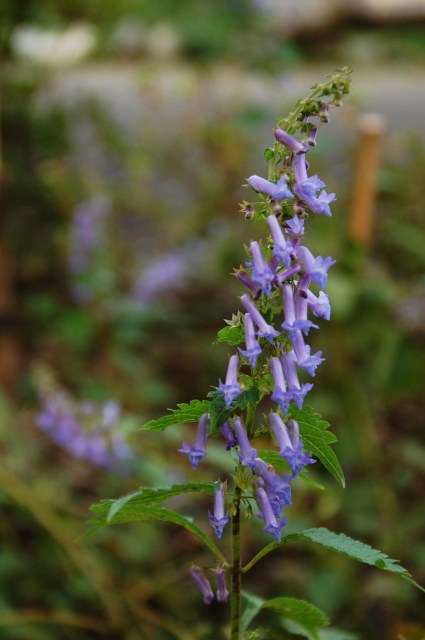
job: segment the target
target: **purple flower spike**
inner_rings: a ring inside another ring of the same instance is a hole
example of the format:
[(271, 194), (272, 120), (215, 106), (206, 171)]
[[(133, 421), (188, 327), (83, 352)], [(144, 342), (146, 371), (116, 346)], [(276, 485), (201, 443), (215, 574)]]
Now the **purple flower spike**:
[(321, 290), (317, 298), (309, 289), (307, 292), (307, 300), (313, 314), (317, 317), (321, 317), (327, 320), (330, 320), (331, 313), (331, 309), (328, 295)]
[(242, 349), (238, 347), (239, 352), (248, 359), (250, 364), (251, 368), (254, 368), (258, 357), (261, 353), (261, 348), (257, 340), (256, 340), (254, 327), (252, 319), (249, 313), (247, 313), (244, 318), (245, 334), (246, 350), (242, 350)]
[(200, 460), (206, 456), (206, 447), (208, 435), (210, 427), (210, 419), (208, 414), (204, 413), (201, 417), (198, 424), (196, 439), (194, 445), (190, 446), (185, 440), (182, 444), (182, 448), (177, 451), (188, 456), (193, 470), (196, 470), (199, 464)]
[(193, 565), (189, 572), (192, 578), (199, 588), (203, 596), (203, 602), (208, 605), (212, 603), (214, 596), (211, 586), (203, 571), (199, 566)]
[(277, 542), (280, 542), (281, 538), (281, 529), (285, 526), (287, 519), (277, 520), (265, 489), (260, 486), (256, 490), (256, 499), (260, 510), (258, 516), (265, 520), (266, 524), (264, 531), (273, 535)]
[(257, 454), (257, 450), (253, 448), (250, 444), (247, 433), (243, 425), (242, 421), (239, 417), (235, 417), (233, 421), (237, 440), (240, 448), (240, 452), (239, 456), (241, 464), (244, 466), (254, 467)]
[(225, 514), (224, 507), (224, 485), (221, 483), (216, 483), (215, 487), (214, 496), (214, 515), (208, 514), (208, 516), (210, 523), (213, 528), (218, 539), (221, 539), (223, 532), (224, 528), (229, 521), (229, 515)]
[(293, 244), (287, 240), (284, 235), (280, 224), (274, 215), (267, 216), (267, 222), (270, 228), (274, 243), (273, 248), (273, 254), (282, 261), (282, 262), (288, 268), (293, 258)]
[(252, 280), (254, 284), (258, 285), (265, 294), (269, 296), (271, 292), (272, 284), (274, 277), (274, 273), (267, 264), (264, 259), (260, 248), (258, 242), (254, 241), (250, 243), (250, 248), (253, 259)]
[(219, 429), (220, 432), (225, 439), (226, 441), (226, 450), (229, 450), (234, 447), (238, 445), (238, 442), (228, 422), (225, 422)]
[(309, 145), (305, 143), (301, 143), (292, 136), (282, 129), (278, 128), (279, 129), (274, 129), (274, 133), (276, 140), (283, 143), (284, 145), (288, 147), (297, 155), (301, 154), (305, 154), (309, 149)]
[(225, 570), (221, 567), (215, 570), (217, 582), (217, 586), (216, 597), (217, 601), (223, 603), (227, 602), (229, 596), (229, 592), (226, 586), (226, 581)]
[(299, 436), (299, 428), (298, 424), (295, 420), (291, 420), (290, 432), (278, 414), (274, 413), (269, 416), (270, 424), (277, 441), (280, 450), (279, 455), (287, 461), (291, 468), (293, 478), (297, 476), (305, 465), (314, 463), (315, 461), (311, 459), (310, 454), (303, 452), (303, 444)]
[(247, 179), (247, 182), (254, 190), (265, 194), (276, 200), (288, 199), (294, 197), (292, 193), (287, 186), (287, 180), (286, 176), (282, 176), (277, 183), (274, 183), (256, 175), (254, 175)]
[(328, 276), (328, 270), (336, 261), (330, 257), (324, 258), (322, 256), (314, 257), (308, 248), (304, 247), (299, 247), (298, 256), (308, 276), (322, 289), (326, 287)]
[(239, 384), (237, 378), (239, 359), (237, 355), (235, 355), (230, 358), (226, 375), (225, 384), (219, 381), (219, 390), (223, 395), (225, 402), (226, 406), (229, 407), (235, 398), (241, 393), (241, 389)]
[(270, 342), (281, 333), (277, 331), (272, 326), (267, 323), (256, 308), (248, 294), (244, 294), (241, 296), (241, 300), (244, 306), (257, 326), (258, 328), (257, 335), (264, 338)]

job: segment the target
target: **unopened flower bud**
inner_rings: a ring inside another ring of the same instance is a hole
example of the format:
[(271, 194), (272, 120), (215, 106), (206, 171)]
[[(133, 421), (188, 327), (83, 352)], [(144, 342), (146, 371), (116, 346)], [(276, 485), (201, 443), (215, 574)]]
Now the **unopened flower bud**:
[(253, 206), (251, 204), (247, 204), (245, 208), (245, 219), (247, 220), (251, 220), (253, 219), (255, 214), (255, 210)]
[(318, 115), (321, 122), (326, 123), (329, 121), (329, 107), (327, 103), (321, 103), (320, 106)]
[(308, 135), (307, 142), (310, 147), (312, 147), (316, 146), (316, 141), (317, 131), (318, 131), (317, 127), (313, 127)]
[(280, 214), (282, 211), (282, 207), (277, 201), (273, 199), (271, 202), (271, 205), (273, 213), (278, 214)]

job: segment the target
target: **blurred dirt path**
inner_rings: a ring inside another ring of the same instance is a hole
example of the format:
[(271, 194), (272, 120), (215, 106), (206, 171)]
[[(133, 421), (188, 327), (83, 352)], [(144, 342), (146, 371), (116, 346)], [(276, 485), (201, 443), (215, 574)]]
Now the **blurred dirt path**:
[[(148, 62), (144, 63), (94, 63), (53, 73), (48, 84), (39, 92), (38, 103), (44, 106), (61, 105), (67, 109), (71, 109), (92, 98), (101, 105), (125, 132), (132, 135), (139, 130), (148, 112), (157, 111), (159, 118), (166, 110), (169, 125), (190, 111), (194, 118), (204, 118), (216, 115), (221, 117), (241, 105), (263, 108), (275, 115), (281, 108), (285, 109), (299, 97), (305, 94), (313, 83), (321, 80), (332, 69), (323, 65), (305, 68), (275, 77), (243, 70), (233, 66), (219, 67), (205, 72), (192, 65), (182, 63), (160, 64)], [(335, 127), (351, 124), (346, 120), (355, 118), (362, 112), (378, 112), (387, 118), (389, 132), (414, 131), (425, 140), (425, 128), (423, 124), (423, 116), (425, 105), (425, 66), (410, 67), (394, 66), (371, 67), (355, 69), (353, 76), (353, 92), (343, 116), (336, 117)]]

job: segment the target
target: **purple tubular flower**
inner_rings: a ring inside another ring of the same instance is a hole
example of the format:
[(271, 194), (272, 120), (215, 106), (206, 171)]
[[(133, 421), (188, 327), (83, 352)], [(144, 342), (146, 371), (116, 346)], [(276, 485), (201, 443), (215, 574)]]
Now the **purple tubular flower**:
[(308, 309), (308, 305), (307, 294), (302, 290), (298, 290), (298, 291), (295, 297), (295, 309), (296, 321), (295, 326), (305, 334), (303, 335), (308, 335), (311, 328), (320, 328), (310, 321), (307, 316)]
[(309, 373), (314, 378), (316, 369), (324, 360), (321, 356), (322, 352), (320, 351), (312, 355), (310, 346), (306, 345), (301, 331), (297, 329), (294, 333), (292, 342), (296, 358), (298, 365)]
[(291, 434), (278, 414), (274, 413), (269, 416), (270, 424), (277, 441), (280, 450), (279, 455), (286, 460), (290, 466), (292, 471), (292, 479), (297, 476), (306, 464), (312, 464), (316, 461), (310, 458), (310, 454), (303, 451), (303, 444), (299, 436), (299, 428), (298, 424), (295, 420), (291, 420), (290, 423)]
[(258, 242), (254, 241), (250, 243), (250, 248), (253, 259), (252, 280), (254, 284), (258, 285), (265, 294), (269, 296), (271, 292), (272, 284), (274, 277), (274, 273), (267, 264), (264, 259), (260, 248)]
[(194, 445), (190, 446), (185, 440), (182, 444), (182, 448), (177, 451), (188, 456), (190, 462), (193, 470), (196, 470), (199, 464), (200, 460), (206, 456), (206, 447), (208, 435), (210, 427), (210, 419), (208, 414), (204, 413), (201, 417), (198, 424), (196, 439)]
[(313, 314), (317, 317), (321, 317), (327, 320), (330, 320), (331, 313), (331, 309), (328, 295), (321, 290), (318, 297), (313, 294), (310, 290), (307, 290), (307, 302), (311, 309)]
[(314, 257), (308, 248), (304, 247), (299, 247), (298, 256), (304, 267), (306, 273), (322, 290), (326, 287), (328, 276), (328, 270), (336, 261), (330, 257), (324, 258), (322, 256)]
[(214, 530), (216, 535), (218, 539), (221, 539), (223, 532), (224, 528), (229, 521), (229, 515), (225, 514), (224, 507), (224, 487), (222, 483), (216, 483), (215, 487), (214, 496), (214, 515), (208, 514), (209, 521)]
[(293, 287), (289, 284), (285, 284), (283, 287), (283, 294), (284, 306), (285, 320), (281, 325), (284, 330), (287, 331), (289, 337), (292, 342), (294, 333), (297, 329), (295, 311), (295, 303), (294, 298)]
[(288, 268), (295, 256), (293, 254), (293, 244), (287, 240), (284, 235), (280, 224), (274, 215), (267, 216), (267, 222), (270, 228), (274, 243), (273, 250), (273, 254), (282, 261), (282, 262)]
[(264, 338), (270, 342), (281, 333), (277, 331), (272, 326), (267, 323), (256, 308), (248, 294), (244, 294), (241, 296), (241, 300), (244, 306), (257, 326), (258, 328), (257, 335)]
[(225, 570), (221, 567), (215, 570), (217, 582), (217, 586), (216, 597), (217, 601), (223, 603), (227, 602), (229, 596), (229, 592), (226, 586), (226, 581)]
[(287, 519), (285, 518), (278, 520), (275, 515), (271, 504), (265, 489), (260, 486), (256, 489), (256, 499), (260, 510), (258, 516), (265, 520), (266, 525), (263, 530), (273, 535), (277, 542), (280, 542), (281, 538), (281, 529), (285, 526)]
[(235, 417), (233, 421), (235, 429), (236, 436), (240, 449), (239, 457), (240, 461), (243, 466), (248, 466), (252, 469), (254, 467), (257, 454), (257, 450), (251, 447), (248, 437), (247, 433), (243, 425), (242, 421), (239, 417)]
[(276, 283), (280, 286), (287, 280), (292, 277), (296, 274), (300, 272), (302, 268), (300, 264), (296, 264), (280, 272), (276, 275)]
[(254, 283), (252, 279), (245, 271), (241, 270), (237, 270), (235, 274), (239, 281), (251, 291), (253, 295), (254, 299), (256, 299), (260, 296), (261, 292), (261, 287)]
[(238, 347), (240, 353), (247, 358), (250, 364), (251, 368), (254, 368), (258, 357), (261, 353), (261, 348), (255, 336), (255, 332), (252, 318), (249, 313), (246, 313), (244, 319), (245, 334), (246, 350), (242, 350), (242, 349)]
[(274, 183), (256, 175), (254, 175), (247, 179), (247, 182), (254, 190), (265, 194), (276, 200), (288, 199), (294, 197), (292, 193), (287, 186), (287, 179), (285, 175), (282, 176), (277, 183)]
[(292, 219), (286, 221), (286, 225), (288, 228), (288, 233), (291, 235), (300, 236), (304, 235), (304, 219), (301, 219), (295, 214)]
[(214, 596), (211, 586), (203, 571), (199, 566), (193, 565), (189, 572), (192, 578), (199, 588), (203, 596), (203, 602), (208, 605), (212, 603)]
[(293, 400), (299, 409), (301, 409), (306, 395), (312, 388), (314, 384), (308, 383), (300, 384), (295, 364), (294, 353), (290, 352), (282, 355), (281, 360), (281, 364), (287, 384), (289, 388), (287, 395), (288, 401)]
[(288, 476), (282, 477), (277, 474), (268, 464), (258, 457), (255, 464), (254, 472), (260, 475), (264, 485), (260, 485), (257, 480), (257, 486), (263, 486), (266, 492), (276, 517), (279, 518), (283, 507), (291, 504), (292, 498), (291, 489)]
[(293, 151), (295, 155), (304, 154), (309, 150), (309, 145), (305, 143), (300, 142), (292, 136), (280, 128), (274, 130), (275, 139), (282, 143)]
[(286, 384), (283, 373), (281, 362), (277, 357), (272, 357), (270, 360), (270, 367), (274, 381), (274, 390), (271, 397), (274, 402), (278, 403), (283, 413), (287, 413), (288, 411), (289, 403), (291, 399), (291, 394), (287, 392)]
[(233, 355), (229, 361), (225, 382), (224, 385), (220, 379), (219, 384), (219, 390), (223, 395), (226, 406), (229, 407), (235, 398), (241, 393), (241, 389), (239, 384), (237, 378), (239, 359), (237, 355)]
[(336, 194), (328, 194), (324, 189), (317, 197), (316, 192), (326, 185), (317, 176), (307, 177), (307, 168), (305, 158), (305, 154), (300, 154), (294, 158), (294, 168), (296, 181), (294, 186), (294, 190), (297, 196), (315, 213), (330, 216), (332, 215), (330, 209), (329, 204), (336, 200)]
[(225, 422), (219, 429), (220, 432), (225, 439), (226, 441), (226, 450), (229, 450), (234, 447), (238, 445), (238, 442), (229, 423)]

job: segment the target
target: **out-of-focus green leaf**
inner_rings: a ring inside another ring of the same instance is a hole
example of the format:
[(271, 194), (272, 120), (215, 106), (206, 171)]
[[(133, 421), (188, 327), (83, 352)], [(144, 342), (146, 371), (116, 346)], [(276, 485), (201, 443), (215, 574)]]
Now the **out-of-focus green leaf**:
[(162, 431), (167, 428), (174, 425), (179, 424), (198, 421), (203, 414), (209, 412), (210, 408), (210, 402), (206, 400), (201, 401), (197, 400), (193, 400), (189, 403), (182, 403), (177, 405), (178, 409), (170, 410), (171, 414), (149, 422), (140, 428), (143, 431)]

